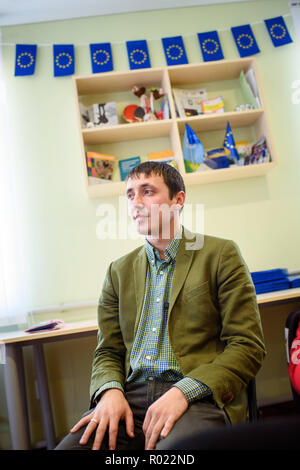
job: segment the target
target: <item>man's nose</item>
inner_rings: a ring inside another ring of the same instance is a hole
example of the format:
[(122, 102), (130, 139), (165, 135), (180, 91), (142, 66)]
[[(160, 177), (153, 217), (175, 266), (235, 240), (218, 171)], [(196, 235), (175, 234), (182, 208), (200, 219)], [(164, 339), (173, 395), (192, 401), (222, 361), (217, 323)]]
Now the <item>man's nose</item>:
[(142, 206), (143, 204), (143, 199), (142, 195), (138, 194), (135, 194), (132, 202), (134, 205), (135, 206)]

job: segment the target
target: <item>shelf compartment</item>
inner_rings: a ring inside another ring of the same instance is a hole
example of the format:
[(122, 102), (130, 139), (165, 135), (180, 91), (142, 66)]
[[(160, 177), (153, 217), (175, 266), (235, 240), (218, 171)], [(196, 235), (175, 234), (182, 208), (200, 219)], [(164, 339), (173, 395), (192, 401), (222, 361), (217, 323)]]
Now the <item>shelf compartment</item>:
[[(172, 149), (180, 172), (184, 170), (183, 161), (180, 161), (181, 155), (181, 151), (177, 128), (175, 123), (168, 122), (166, 126), (156, 126), (156, 133), (152, 128), (151, 135), (139, 133), (139, 138), (137, 138), (136, 133), (132, 134), (130, 139), (128, 133), (123, 133), (120, 139), (111, 138), (107, 133), (102, 132), (95, 143), (85, 143), (83, 152), (84, 156), (83, 161), (87, 189), (90, 197), (96, 197), (117, 194), (125, 194), (125, 183), (120, 181), (120, 177), (118, 160), (140, 156), (141, 162), (148, 161), (148, 153), (162, 151)], [(104, 154), (113, 155), (117, 158), (114, 166), (114, 170), (111, 181), (97, 184), (92, 184), (88, 177), (86, 165), (86, 160), (85, 156), (87, 151), (98, 152)], [(146, 129), (146, 125), (141, 127)]]
[[(134, 85), (145, 86), (146, 90), (146, 95), (150, 98), (149, 87), (163, 88), (167, 94), (169, 103), (171, 92), (169, 78), (166, 70), (162, 69), (149, 69), (127, 72), (112, 72), (104, 74), (96, 74), (91, 77), (74, 77), (75, 92), (77, 96), (79, 118), (80, 112), (79, 104), (88, 107), (96, 103), (102, 103), (115, 102), (119, 126), (127, 125), (128, 123), (123, 116), (123, 111), (127, 105), (135, 105), (140, 106), (141, 102), (139, 97), (135, 96), (131, 90)], [(159, 112), (163, 98), (158, 100), (154, 100), (154, 110)], [(111, 127), (109, 126), (96, 126), (91, 128), (83, 127), (81, 123), (82, 130), (96, 130)], [(174, 110), (170, 109), (174, 114)]]
[(198, 64), (184, 64), (186, 65), (168, 67), (168, 72), (172, 88), (173, 87), (187, 85), (187, 83), (194, 84), (192, 83), (214, 82), (224, 80), (232, 80), (238, 78), (242, 70), (246, 73), (253, 65), (253, 59), (245, 58), (247, 59), (242, 59), (206, 62)]
[[(245, 140), (250, 144), (254, 144), (263, 134), (266, 138), (267, 144), (272, 160), (270, 162), (241, 166), (241, 167), (232, 165), (228, 168), (212, 170), (206, 170), (190, 173), (184, 172), (184, 179), (187, 184), (201, 184), (256, 176), (264, 174), (273, 168), (277, 164), (277, 160), (272, 143), (271, 137), (267, 128), (264, 113), (258, 114), (253, 122), (249, 122), (243, 126), (236, 127), (233, 122), (229, 120), (234, 138), (236, 143)], [(226, 130), (226, 120), (224, 125), (219, 127), (215, 126), (211, 129), (199, 128), (199, 118), (191, 127), (196, 133), (203, 145), (206, 151), (210, 149), (223, 147)], [(182, 125), (180, 135), (180, 142), (183, 143), (184, 129)]]

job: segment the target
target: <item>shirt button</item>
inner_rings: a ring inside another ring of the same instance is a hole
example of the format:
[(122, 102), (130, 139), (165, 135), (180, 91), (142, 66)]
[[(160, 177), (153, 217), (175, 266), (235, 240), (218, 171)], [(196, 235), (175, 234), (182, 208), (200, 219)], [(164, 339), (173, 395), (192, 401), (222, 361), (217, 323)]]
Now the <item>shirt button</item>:
[(160, 271), (161, 276), (163, 273), (164, 275), (163, 271)]
[(151, 359), (151, 356), (146, 356), (146, 359), (149, 360)]
[(149, 381), (153, 381), (153, 377), (149, 377)]
[(154, 260), (152, 260), (151, 263), (154, 264)]
[(152, 329), (153, 333), (154, 332), (157, 330), (154, 326)]
[(160, 298), (157, 298), (156, 301), (159, 302), (160, 300)]

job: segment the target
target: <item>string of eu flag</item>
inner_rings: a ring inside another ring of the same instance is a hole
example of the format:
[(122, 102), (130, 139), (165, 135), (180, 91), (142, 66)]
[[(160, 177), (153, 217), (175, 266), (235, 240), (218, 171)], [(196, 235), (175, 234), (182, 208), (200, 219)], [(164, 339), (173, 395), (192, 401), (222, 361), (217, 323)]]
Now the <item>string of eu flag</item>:
[[(70, 75), (74, 74), (75, 70), (75, 49), (73, 44), (55, 44), (53, 47), (53, 68), (55, 77)], [(250, 24), (230, 28), (240, 57), (245, 57), (259, 53), (260, 49), (257, 42)], [(37, 45), (20, 44), (16, 44), (15, 76), (33, 75), (35, 71), (35, 67), (37, 58)], [(98, 73), (112, 71), (114, 67), (111, 43), (100, 43), (90, 44), (90, 53), (92, 73)], [(216, 30), (197, 34), (203, 60), (204, 62), (210, 61), (223, 60), (224, 56), (218, 32)], [(188, 64), (188, 59), (182, 35), (173, 37), (162, 38), (162, 43), (166, 61), (168, 66), (183, 64)], [(129, 65), (131, 70), (151, 67), (150, 56), (146, 39), (138, 41), (127, 41), (126, 43)], [(264, 20), (264, 22), (274, 47), (278, 47), (293, 42), (282, 16)]]

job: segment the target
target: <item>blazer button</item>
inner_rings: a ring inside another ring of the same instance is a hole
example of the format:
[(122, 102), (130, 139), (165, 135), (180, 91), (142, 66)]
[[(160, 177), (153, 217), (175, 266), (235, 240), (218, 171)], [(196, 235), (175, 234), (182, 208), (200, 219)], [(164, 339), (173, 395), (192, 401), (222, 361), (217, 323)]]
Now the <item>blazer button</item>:
[(234, 397), (232, 392), (229, 392), (225, 394), (222, 397), (222, 402), (225, 404), (229, 404), (227, 403), (231, 402)]

